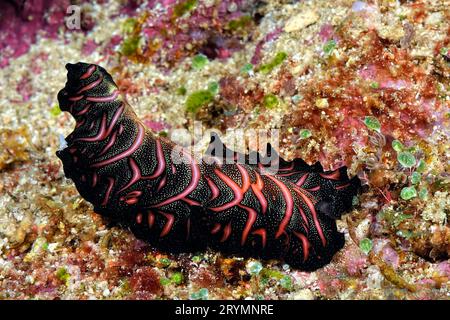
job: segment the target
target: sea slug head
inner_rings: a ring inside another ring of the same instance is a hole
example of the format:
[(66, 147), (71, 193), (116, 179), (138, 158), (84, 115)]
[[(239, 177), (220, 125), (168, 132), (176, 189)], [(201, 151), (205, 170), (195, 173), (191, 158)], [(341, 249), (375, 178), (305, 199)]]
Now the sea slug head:
[(119, 96), (118, 89), (111, 76), (105, 69), (98, 65), (79, 62), (75, 64), (70, 63), (66, 64), (67, 74), (67, 81), (65, 86), (58, 94), (58, 101), (61, 110), (70, 112), (74, 117), (89, 105), (95, 104), (99, 102), (106, 104), (115, 102)]

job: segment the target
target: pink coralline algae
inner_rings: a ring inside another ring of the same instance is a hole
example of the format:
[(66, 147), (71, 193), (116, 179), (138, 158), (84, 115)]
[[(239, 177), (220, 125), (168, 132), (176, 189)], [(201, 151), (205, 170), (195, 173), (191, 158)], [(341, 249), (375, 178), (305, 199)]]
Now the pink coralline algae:
[(35, 43), (38, 31), (48, 37), (55, 38), (60, 27), (64, 25), (64, 19), (66, 12), (66, 8), (71, 5), (69, 0), (42, 0), (20, 1), (14, 0), (12, 1), (4, 1), (0, 2), (0, 69), (10, 64), (9, 60), (20, 56), (28, 52), (30, 45)]
[[(151, 62), (163, 67), (169, 67), (189, 56), (196, 53), (202, 53), (210, 59), (226, 59), (234, 52), (241, 49), (246, 38), (254, 25), (251, 15), (252, 8), (246, 1), (225, 1), (209, 6), (203, 2), (199, 2), (195, 0), (182, 0), (178, 1), (152, 1), (148, 5), (151, 10), (143, 9), (144, 13), (137, 18), (129, 20), (131, 30), (125, 36), (122, 48), (122, 54), (133, 60), (141, 62)], [(128, 7), (122, 10), (128, 11)]]

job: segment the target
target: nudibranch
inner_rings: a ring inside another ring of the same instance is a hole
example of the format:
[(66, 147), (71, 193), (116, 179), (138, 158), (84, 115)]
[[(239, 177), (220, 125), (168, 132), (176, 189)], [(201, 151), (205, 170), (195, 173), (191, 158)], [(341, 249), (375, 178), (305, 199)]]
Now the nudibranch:
[[(312, 270), (325, 266), (344, 245), (344, 235), (337, 230), (336, 221), (343, 213), (351, 209), (353, 197), (358, 193), (360, 182), (357, 176), (349, 179), (345, 166), (333, 171), (324, 171), (320, 163), (309, 165), (301, 159), (285, 162), (269, 144), (267, 154), (263, 156), (255, 152), (245, 155), (234, 152), (224, 146), (216, 134), (212, 136), (210, 145), (205, 155), (199, 158), (167, 139), (155, 135), (139, 120), (132, 108), (124, 99), (109, 73), (103, 68), (95, 64), (77, 63), (65, 65), (68, 71), (66, 86), (58, 93), (60, 109), (70, 113), (76, 120), (75, 130), (66, 137), (67, 146), (56, 154), (62, 160), (65, 176), (72, 179), (81, 196), (93, 205), (95, 212), (112, 219), (129, 228), (138, 237), (165, 251), (176, 252), (211, 249), (230, 254), (282, 260), (295, 268)], [(231, 152), (233, 156), (231, 162), (221, 156)], [(248, 160), (256, 154), (256, 163)], [(271, 162), (263, 161), (270, 156)], [(270, 166), (277, 170), (266, 170)]]

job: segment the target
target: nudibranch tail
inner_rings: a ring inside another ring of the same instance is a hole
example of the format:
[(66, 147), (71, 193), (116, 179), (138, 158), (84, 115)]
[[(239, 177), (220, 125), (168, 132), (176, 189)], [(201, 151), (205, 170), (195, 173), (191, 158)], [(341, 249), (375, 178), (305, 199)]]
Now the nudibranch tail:
[[(214, 134), (205, 156), (198, 159), (170, 141), (156, 136), (139, 120), (129, 104), (120, 96), (119, 89), (105, 69), (95, 64), (78, 63), (67, 65), (68, 81), (58, 95), (61, 109), (71, 113), (77, 122), (75, 129), (66, 139), (68, 145), (56, 154), (62, 160), (66, 176), (73, 180), (80, 194), (93, 205), (96, 212), (129, 226), (135, 235), (165, 250), (176, 252), (202, 249), (208, 247), (229, 253), (271, 259), (282, 259), (294, 267), (306, 270), (316, 269), (328, 263), (344, 243), (343, 233), (338, 232), (335, 219), (351, 209), (353, 198), (361, 187), (358, 177), (348, 178), (345, 166), (333, 171), (324, 171), (320, 163), (309, 165), (301, 159), (290, 161), (283, 160), (269, 144), (265, 155), (254, 152), (241, 154), (228, 149)], [(177, 153), (185, 161), (177, 161)]]

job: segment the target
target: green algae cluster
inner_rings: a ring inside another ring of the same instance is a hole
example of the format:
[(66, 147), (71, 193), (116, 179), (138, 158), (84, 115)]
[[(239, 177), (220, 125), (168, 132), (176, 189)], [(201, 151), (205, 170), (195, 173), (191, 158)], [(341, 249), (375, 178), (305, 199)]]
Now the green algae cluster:
[(332, 39), (328, 41), (324, 44), (323, 50), (326, 55), (330, 55), (334, 50), (336, 47), (336, 41), (333, 39)]
[(50, 114), (55, 117), (59, 116), (62, 112), (60, 109), (59, 105), (55, 104), (57, 105), (54, 105), (50, 111)]
[(301, 129), (299, 133), (300, 139), (307, 139), (311, 137), (312, 135), (311, 131), (307, 129)]
[(272, 94), (268, 94), (264, 96), (263, 100), (263, 104), (266, 108), (271, 109), (276, 108), (274, 107), (278, 106), (279, 102), (278, 98), (274, 95)]
[(276, 67), (282, 64), (283, 62), (287, 57), (287, 53), (283, 52), (278, 52), (273, 59), (269, 62), (260, 66), (259, 71), (260, 72), (264, 74), (268, 74), (269, 73)]
[(200, 90), (194, 92), (190, 94), (186, 100), (185, 104), (186, 108), (186, 111), (192, 113), (196, 113), (204, 106), (213, 101), (214, 97), (213, 93), (210, 92), (212, 91), (206, 90)]
[(400, 197), (404, 200), (409, 200), (416, 197), (417, 196), (417, 192), (414, 186), (408, 186), (410, 187), (405, 187), (401, 190)]
[(241, 17), (230, 21), (229, 21), (227, 26), (229, 30), (233, 31), (245, 29), (248, 25), (249, 26), (252, 20), (252, 19), (249, 15), (245, 15)]
[(364, 120), (364, 124), (370, 129), (377, 132), (380, 132), (381, 128), (381, 125), (379, 121), (376, 117), (370, 116), (366, 116)]
[(70, 278), (70, 274), (67, 270), (66, 268), (62, 267), (58, 269), (56, 273), (56, 277), (61, 281), (66, 284), (67, 284)]
[(121, 53), (126, 56), (130, 56), (134, 55), (139, 47), (139, 44), (141, 40), (141, 37), (139, 36), (131, 36), (129, 37), (124, 39), (124, 40), (121, 47)]
[(202, 54), (197, 54), (199, 55), (194, 56), (192, 60), (192, 68), (197, 70), (201, 70), (209, 61), (207, 57), (206, 56)]
[(185, 0), (187, 1), (182, 1), (178, 3), (175, 5), (173, 13), (174, 17), (180, 17), (187, 13), (187, 12), (191, 11), (195, 9), (197, 5), (197, 0)]
[(121, 28), (122, 32), (127, 36), (125, 36), (120, 48), (120, 52), (127, 57), (135, 54), (139, 46), (140, 40), (141, 42), (141, 37), (134, 32), (136, 28), (137, 24), (137, 20), (134, 18), (128, 18), (122, 23)]
[(367, 254), (371, 251), (373, 247), (373, 243), (371, 239), (367, 238), (365, 238), (360, 241), (359, 246), (362, 252), (365, 252), (363, 253)]
[(214, 100), (215, 95), (219, 92), (219, 84), (214, 81), (209, 84), (207, 90), (199, 90), (192, 93), (187, 97), (185, 104), (186, 111), (194, 114), (198, 112), (201, 108), (205, 106)]

